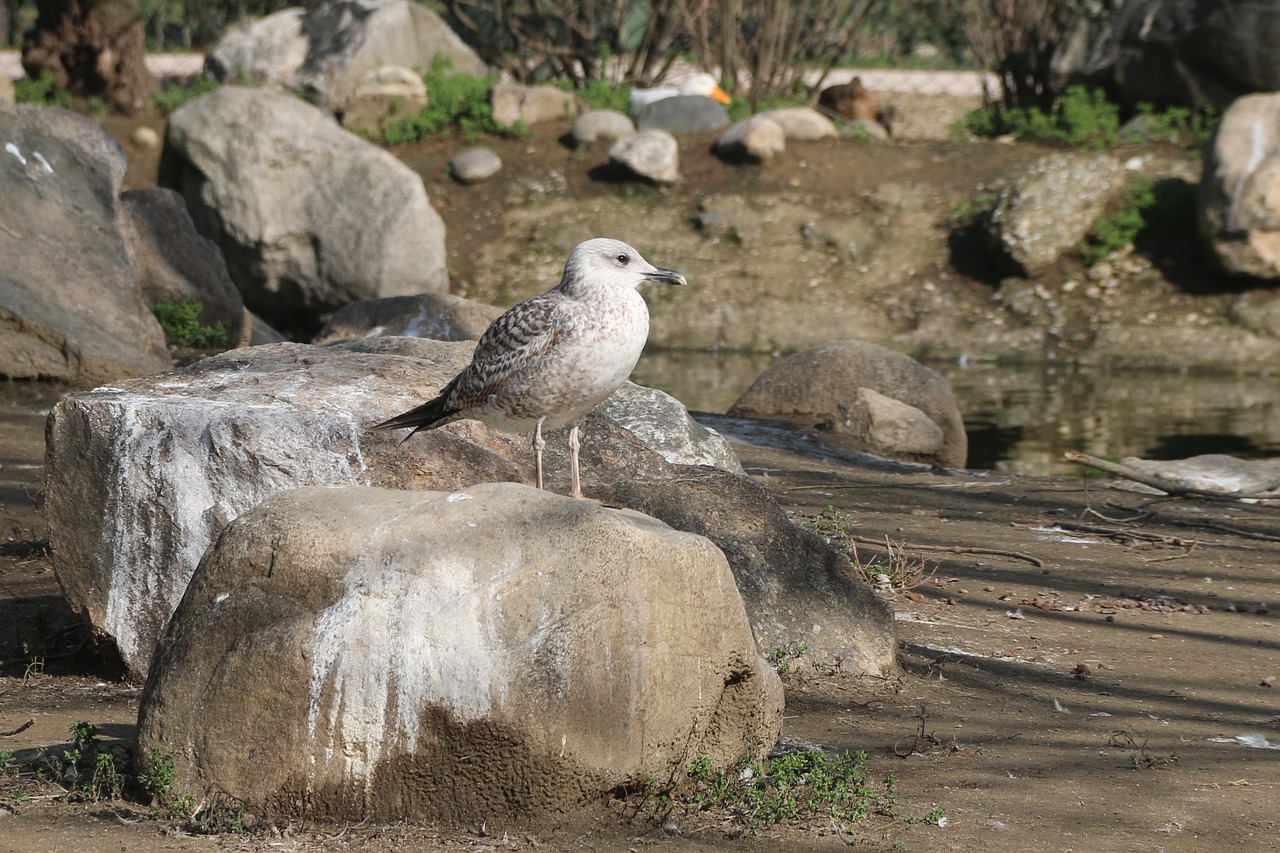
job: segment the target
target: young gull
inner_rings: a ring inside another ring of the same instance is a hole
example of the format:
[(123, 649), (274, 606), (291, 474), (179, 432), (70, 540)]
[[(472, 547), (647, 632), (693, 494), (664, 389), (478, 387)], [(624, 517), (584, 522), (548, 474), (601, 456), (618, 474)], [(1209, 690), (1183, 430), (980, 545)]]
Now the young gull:
[(542, 430), (572, 424), (569, 441), (573, 497), (582, 497), (579, 473), (579, 419), (619, 388), (633, 370), (648, 336), (648, 308), (636, 288), (648, 280), (686, 286), (686, 279), (675, 271), (653, 267), (629, 244), (600, 237), (579, 244), (569, 256), (559, 286), (509, 309), (490, 325), (477, 344), (472, 361), (429, 402), (372, 427), (372, 431), (414, 427), (408, 436), (461, 419), (474, 419), (506, 432), (533, 433), (536, 486), (543, 489)]

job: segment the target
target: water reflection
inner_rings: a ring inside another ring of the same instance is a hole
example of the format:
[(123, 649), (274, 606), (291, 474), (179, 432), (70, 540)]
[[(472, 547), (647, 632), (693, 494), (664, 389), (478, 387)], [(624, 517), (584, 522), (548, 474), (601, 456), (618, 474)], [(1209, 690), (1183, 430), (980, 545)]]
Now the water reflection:
[[(1085, 469), (1062, 461), (1064, 451), (1075, 450), (1111, 458), (1133, 455), (1156, 459), (1174, 459), (1205, 453), (1223, 453), (1246, 458), (1280, 457), (1280, 376), (1188, 371), (1113, 370), (1103, 367), (1023, 365), (986, 362), (977, 364), (935, 363), (928, 365), (950, 380), (968, 429), (970, 441), (969, 467), (1032, 475), (1081, 476)], [(723, 414), (760, 373), (778, 358), (765, 354), (686, 352), (646, 352), (633, 376), (637, 382), (666, 390), (694, 410)]]

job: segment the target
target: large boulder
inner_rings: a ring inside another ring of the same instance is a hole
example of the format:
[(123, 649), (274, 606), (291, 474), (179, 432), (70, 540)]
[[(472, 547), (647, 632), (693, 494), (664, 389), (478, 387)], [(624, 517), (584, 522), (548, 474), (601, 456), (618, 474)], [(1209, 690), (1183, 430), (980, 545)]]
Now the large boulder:
[(1222, 268), (1229, 273), (1268, 279), (1280, 278), (1280, 94), (1268, 93), (1242, 97), (1225, 112), (1206, 154), (1198, 199), (1198, 223), (1201, 236)]
[(386, 65), (367, 73), (341, 107), (340, 118), (343, 127), (361, 134), (372, 135), (384, 132), (390, 125), (407, 117), (419, 115), (430, 103), (424, 79), (411, 69), (396, 65)]
[[(223, 353), (181, 371), (66, 396), (51, 412), (47, 435), (47, 506), (57, 574), (71, 605), (116, 646), (125, 665), (139, 675), (147, 671), (153, 649), (201, 556), (226, 524), (275, 493), (310, 485), (366, 485), (404, 489), (456, 490), (480, 482), (532, 482), (532, 454), (528, 436), (510, 435), (468, 419), (412, 437), (367, 431), (368, 426), (422, 403), (469, 361), (473, 345), (406, 338), (375, 338), (331, 347), (280, 344)], [(719, 468), (673, 463), (598, 411), (582, 422), (582, 487), (591, 498), (645, 512), (675, 527), (706, 536), (727, 553), (758, 641), (767, 648), (804, 642), (819, 659), (841, 658), (849, 672), (881, 672), (894, 667), (893, 619), (886, 606), (855, 578), (846, 558), (795, 525), (753, 481)], [(546, 457), (549, 488), (566, 492), (569, 470), (564, 429), (547, 435)], [(680, 441), (650, 435), (646, 440), (678, 454)], [(683, 416), (667, 426), (667, 431), (688, 431)], [(707, 452), (699, 448), (684, 461), (707, 462)]]
[(1118, 4), (1114, 15), (1098, 15), (1096, 9), (1082, 5), (1052, 59), (1053, 83), (1058, 92), (1073, 84), (1106, 89), (1130, 110), (1140, 105), (1224, 108), (1241, 95), (1280, 90), (1280, 58), (1274, 48), (1280, 31), (1280, 8), (1273, 3), (1197, 2), (1193, 0), (1128, 0)]
[(341, 129), (328, 114), (292, 96), (270, 91), (225, 86), (180, 108), (171, 116), (159, 181), (183, 194), (199, 231), (217, 242), (247, 307), (287, 334), (310, 337), (336, 308), (362, 299), (446, 290), (445, 224), (431, 205), (420, 177), (391, 154)]
[(864, 341), (848, 340), (829, 344), (782, 359), (759, 376), (728, 412), (731, 416), (782, 419), (820, 428), (842, 444), (887, 458), (961, 468), (967, 459), (967, 436), (961, 416), (948, 382), (940, 375), (903, 354)]
[(771, 118), (763, 114), (749, 118), (730, 127), (717, 139), (713, 149), (719, 156), (730, 161), (764, 162), (785, 151), (786, 136), (782, 126)]
[(1061, 152), (1046, 156), (1019, 175), (1012, 176), (1000, 190), (985, 222), (991, 243), (1024, 274), (1033, 276), (1053, 266), (1063, 253), (1074, 248), (1092, 230), (1095, 218), (1102, 213), (1107, 203), (1123, 186), (1124, 168), (1117, 158), (1109, 154)]
[(230, 30), (206, 57), (206, 72), (223, 82), (279, 86), (308, 95), (309, 99), (336, 113), (343, 110), (369, 75), (386, 65), (428, 69), (437, 56), (448, 60), (456, 72), (482, 76), (488, 71), (483, 61), (429, 7), (411, 0), (333, 0), (304, 9), (285, 9), (242, 28)]
[(0, 326), (0, 375), (90, 384), (165, 370), (171, 364), (161, 329), (144, 302), (121, 226), (120, 190), (126, 167), (125, 155), (96, 122), (74, 113), (54, 108), (0, 103), (0, 134), (6, 145), (0, 156)]
[(216, 791), (272, 818), (481, 821), (534, 811), (560, 811), (684, 771), (690, 756), (707, 756), (715, 767), (731, 766), (741, 755), (762, 756), (775, 742), (782, 726), (782, 685), (756, 647), (729, 566), (715, 545), (635, 512), (607, 508), (513, 484), (481, 484), (450, 493), (349, 487), (300, 489), (271, 497), (230, 524), (205, 556), (159, 647), (141, 703), (138, 751), (176, 750), (174, 789), (200, 797)]
[(428, 293), (411, 296), (390, 297), (353, 303), (338, 310), (313, 342), (318, 345), (327, 345), (344, 341), (380, 336), (401, 336), (429, 338), (444, 341), (478, 340), (491, 323), (500, 315), (504, 309), (445, 293)]

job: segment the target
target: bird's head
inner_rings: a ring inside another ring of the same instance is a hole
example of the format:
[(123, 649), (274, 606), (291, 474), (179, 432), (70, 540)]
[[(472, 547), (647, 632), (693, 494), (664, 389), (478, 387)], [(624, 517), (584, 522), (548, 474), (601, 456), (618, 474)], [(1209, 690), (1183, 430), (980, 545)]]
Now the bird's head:
[(687, 285), (685, 278), (677, 271), (655, 267), (648, 262), (631, 246), (615, 239), (597, 238), (580, 243), (571, 253), (565, 265), (562, 286), (572, 292), (583, 283), (633, 289), (648, 281), (662, 282), (674, 285)]
[(715, 77), (706, 73), (700, 73), (692, 76), (681, 86), (681, 93), (687, 95), (698, 95), (712, 98), (723, 105), (731, 102), (732, 98), (719, 84)]

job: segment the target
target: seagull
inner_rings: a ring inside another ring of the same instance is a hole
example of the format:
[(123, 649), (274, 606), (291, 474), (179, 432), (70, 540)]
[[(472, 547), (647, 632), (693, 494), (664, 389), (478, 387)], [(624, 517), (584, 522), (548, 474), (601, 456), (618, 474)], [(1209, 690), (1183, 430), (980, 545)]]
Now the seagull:
[(579, 419), (619, 388), (632, 372), (647, 339), (649, 320), (647, 305), (635, 288), (649, 281), (688, 285), (681, 273), (652, 266), (630, 245), (615, 239), (599, 238), (580, 243), (569, 255), (559, 286), (510, 308), (489, 326), (476, 346), (471, 363), (455, 377), (432, 400), (368, 429), (385, 430), (414, 427), (406, 437), (461, 419), (475, 419), (502, 431), (533, 434), (536, 486), (543, 490), (543, 430), (573, 424), (568, 440), (572, 478), (571, 497), (583, 498), (579, 473)]
[(728, 104), (732, 99), (720, 86), (712, 74), (700, 73), (689, 78), (679, 87), (658, 87), (647, 89), (632, 89), (629, 98), (629, 111), (634, 115), (643, 107), (655, 102), (680, 95), (693, 95), (709, 97), (722, 104)]

